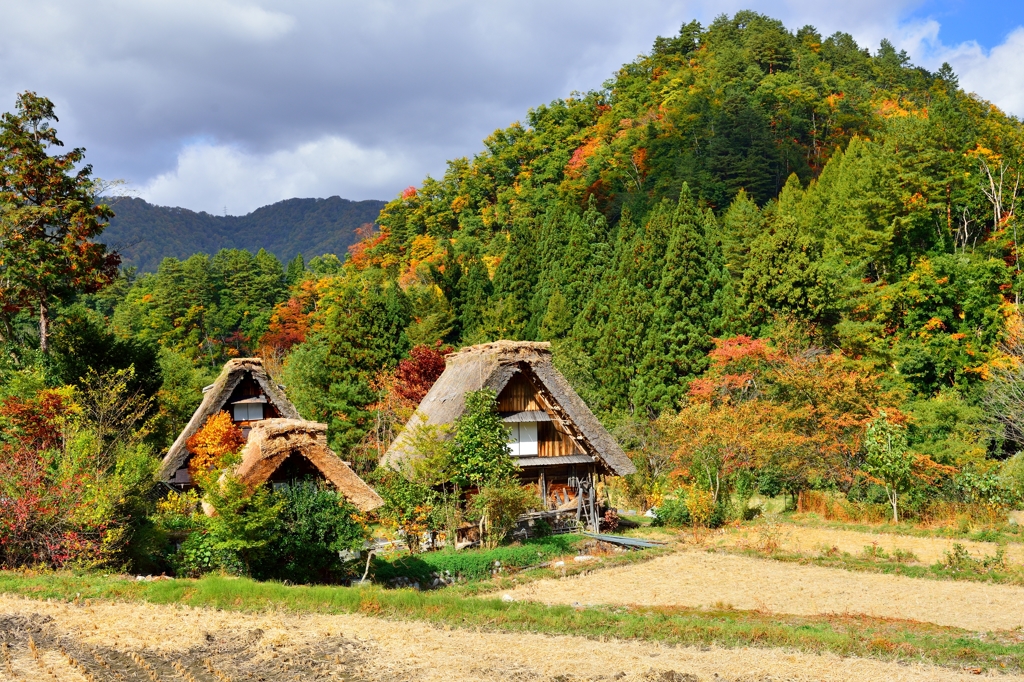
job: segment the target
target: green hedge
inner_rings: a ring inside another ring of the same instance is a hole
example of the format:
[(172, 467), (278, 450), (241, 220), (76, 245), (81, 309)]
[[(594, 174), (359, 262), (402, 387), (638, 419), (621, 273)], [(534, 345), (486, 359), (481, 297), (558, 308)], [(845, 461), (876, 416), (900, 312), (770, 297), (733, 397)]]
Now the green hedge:
[(401, 556), (391, 560), (375, 560), (372, 566), (374, 582), (385, 583), (394, 578), (401, 577), (420, 582), (421, 586), (429, 585), (432, 573), (442, 574), (446, 571), (454, 576), (468, 581), (490, 577), (496, 561), (505, 569), (522, 569), (542, 563), (554, 557), (574, 552), (583, 540), (583, 535), (568, 534), (528, 540), (521, 544), (486, 550), (448, 550)]

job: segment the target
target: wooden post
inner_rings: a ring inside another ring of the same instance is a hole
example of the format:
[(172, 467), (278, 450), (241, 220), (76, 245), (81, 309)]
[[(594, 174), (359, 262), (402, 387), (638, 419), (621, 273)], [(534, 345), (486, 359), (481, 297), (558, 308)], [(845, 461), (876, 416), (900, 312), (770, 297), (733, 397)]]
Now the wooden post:
[(545, 472), (541, 468), (539, 475), (538, 486), (539, 484), (539, 493), (543, 503), (543, 508), (545, 511), (549, 509), (547, 490)]
[(595, 488), (592, 484), (589, 488), (588, 496), (589, 500), (588, 500), (590, 511), (590, 515), (592, 522), (592, 532), (598, 533), (600, 529), (598, 515), (597, 517), (596, 498), (596, 492)]

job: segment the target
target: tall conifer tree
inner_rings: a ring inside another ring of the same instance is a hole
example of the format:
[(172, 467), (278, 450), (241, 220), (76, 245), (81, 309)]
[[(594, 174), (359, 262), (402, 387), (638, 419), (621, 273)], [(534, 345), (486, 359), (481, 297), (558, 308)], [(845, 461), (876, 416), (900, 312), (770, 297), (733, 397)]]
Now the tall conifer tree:
[(638, 369), (638, 377), (631, 388), (631, 405), (652, 417), (663, 410), (676, 407), (686, 391), (688, 380), (699, 375), (706, 368), (708, 351), (713, 347), (712, 338), (721, 323), (719, 291), (726, 281), (726, 275), (721, 269), (721, 256), (716, 253), (717, 245), (708, 240), (706, 234), (706, 217), (693, 200), (688, 185), (684, 184), (672, 221), (671, 233), (658, 287), (653, 298), (654, 315), (643, 345), (643, 357)]
[(654, 296), (660, 281), (665, 252), (673, 220), (671, 204), (661, 203), (649, 214), (642, 228), (635, 230), (628, 226), (621, 226), (615, 266), (605, 281), (611, 295), (607, 308), (606, 318), (594, 351), (595, 371), (602, 386), (605, 409), (634, 412), (638, 406), (632, 402), (632, 386), (644, 356), (644, 345), (654, 317), (655, 305)]
[(534, 235), (535, 224), (527, 220), (518, 220), (512, 227), (506, 254), (496, 270), (494, 283), (495, 297), (500, 305), (495, 307), (494, 313), (499, 319), (490, 320), (489, 325), (507, 338), (520, 339), (532, 338), (530, 326), (531, 318), (531, 305), (538, 272), (537, 264), (536, 241)]

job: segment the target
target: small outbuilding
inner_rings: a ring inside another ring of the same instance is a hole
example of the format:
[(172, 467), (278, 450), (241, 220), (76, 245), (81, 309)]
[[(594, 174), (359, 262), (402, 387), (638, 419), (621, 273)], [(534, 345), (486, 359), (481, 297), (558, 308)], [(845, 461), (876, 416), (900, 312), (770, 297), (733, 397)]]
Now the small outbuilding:
[(267, 419), (254, 424), (242, 453), (242, 460), (235, 472), (240, 481), (253, 488), (262, 484), (286, 485), (295, 480), (319, 479), (331, 484), (361, 511), (370, 511), (381, 506), (384, 500), (327, 446), (326, 424), (292, 419)]
[(464, 413), (466, 393), (489, 387), (497, 393), (498, 410), (509, 429), (511, 454), (519, 469), (521, 482), (536, 484), (546, 506), (553, 509), (575, 498), (581, 488), (591, 489), (599, 476), (627, 475), (635, 472), (635, 467), (617, 443), (552, 363), (550, 343), (499, 341), (464, 348), (447, 356), (445, 371), (423, 399), (414, 415), (383, 457), (382, 464), (397, 469), (418, 455), (412, 450), (412, 435), (419, 426), (452, 424)]

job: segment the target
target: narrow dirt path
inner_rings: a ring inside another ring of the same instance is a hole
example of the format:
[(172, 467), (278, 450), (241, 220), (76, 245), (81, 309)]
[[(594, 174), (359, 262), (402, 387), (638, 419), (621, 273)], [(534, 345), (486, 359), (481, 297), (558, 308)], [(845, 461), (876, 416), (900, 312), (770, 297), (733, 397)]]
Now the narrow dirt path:
[(1006, 630), (1024, 626), (1024, 587), (969, 582), (922, 579), (847, 571), (697, 550), (686, 550), (644, 563), (561, 579), (549, 579), (523, 585), (510, 593), (513, 598), (549, 603), (592, 605), (601, 604), (709, 607), (725, 604), (736, 608), (801, 615), (826, 614), (856, 614), (921, 621), (979, 631)]
[[(393, 622), (362, 616), (302, 616), (271, 613), (249, 615), (210, 610), (140, 604), (100, 603), (87, 606), (41, 602), (0, 595), (0, 620), (21, 619), (27, 631), (35, 627), (38, 639), (62, 638), (67, 650), (111, 651), (129, 661), (143, 660), (156, 671), (159, 663), (220, 643), (249, 647), (253, 662), (270, 662), (259, 671), (264, 680), (296, 679), (449, 682), (508, 680), (516, 682), (584, 682), (615, 679), (624, 682), (749, 682), (886, 680), (906, 682), (953, 682), (979, 679), (977, 675), (942, 668), (768, 649), (674, 648), (639, 642), (601, 641), (565, 636), (490, 633), (433, 627), (422, 623)], [(15, 641), (11, 647), (16, 679), (0, 666), (0, 679), (43, 680), (28, 648)], [(333, 669), (303, 672), (303, 652), (330, 641), (339, 652), (326, 657)], [(141, 667), (133, 673), (126, 668), (111, 679), (150, 681), (154, 678)], [(224, 669), (228, 679), (245, 679), (244, 670)], [(191, 673), (196, 680), (209, 678), (201, 665)], [(1024, 677), (994, 674), (1001, 680), (1021, 682)], [(287, 673), (273, 674), (274, 665), (291, 666)], [(187, 679), (157, 672), (158, 680)], [(59, 663), (51, 651), (42, 651), (46, 659)], [(8, 628), (12, 641), (17, 638), (13, 628)]]

